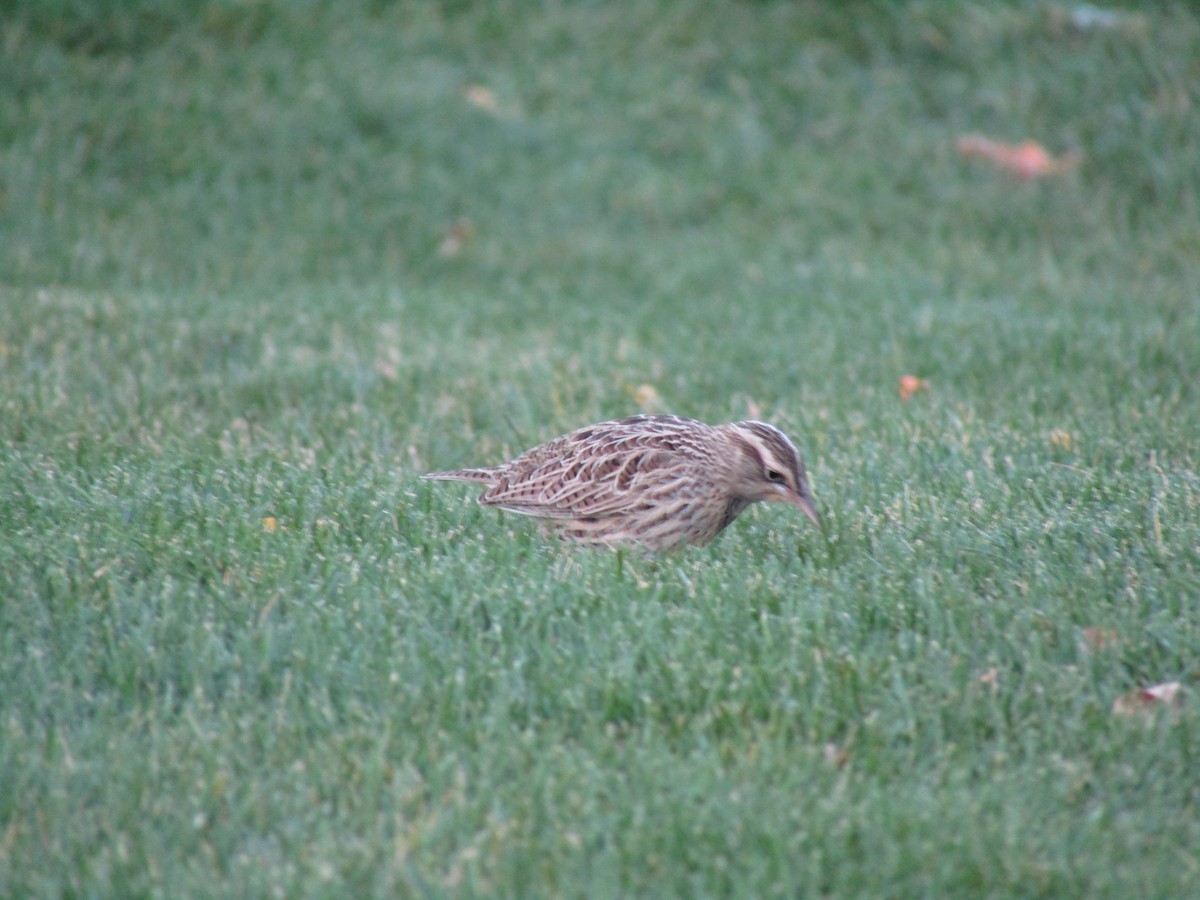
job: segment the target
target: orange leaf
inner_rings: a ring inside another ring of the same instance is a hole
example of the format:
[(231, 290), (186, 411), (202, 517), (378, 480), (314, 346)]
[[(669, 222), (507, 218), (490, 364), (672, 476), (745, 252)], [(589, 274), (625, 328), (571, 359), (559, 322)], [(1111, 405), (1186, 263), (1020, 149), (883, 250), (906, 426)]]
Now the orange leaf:
[(652, 411), (662, 410), (663, 404), (660, 394), (654, 386), (649, 384), (643, 384), (633, 388), (633, 395), (636, 402), (643, 410)]
[(1065, 451), (1070, 450), (1072, 441), (1070, 433), (1062, 429), (1055, 429), (1050, 433), (1049, 440), (1052, 447)]
[(957, 140), (958, 153), (967, 158), (980, 158), (1023, 179), (1029, 180), (1049, 175), (1059, 174), (1068, 171), (1079, 163), (1081, 156), (1076, 150), (1055, 158), (1041, 145), (1035, 141), (1028, 140), (1018, 144), (1009, 144), (978, 135), (964, 135)]
[(931, 386), (929, 382), (912, 375), (905, 375), (900, 378), (899, 385), (899, 390), (900, 396), (903, 401), (909, 400), (916, 392), (930, 389)]
[(277, 521), (275, 517), (271, 516), (267, 516), (262, 519), (262, 525), (265, 531), (272, 534), (277, 528)]

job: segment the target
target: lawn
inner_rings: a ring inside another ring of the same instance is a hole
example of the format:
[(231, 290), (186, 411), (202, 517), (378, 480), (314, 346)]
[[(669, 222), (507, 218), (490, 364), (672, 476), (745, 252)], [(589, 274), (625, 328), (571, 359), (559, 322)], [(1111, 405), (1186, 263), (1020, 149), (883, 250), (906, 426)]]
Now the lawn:
[[(1200, 880), (1200, 19), (1187, 4), (762, 2), (536, 3), (41, 0), (8, 4), (0, 30), (0, 722), (0, 896), (1188, 896)], [(750, 509), (711, 546), (658, 557), (573, 548), (548, 540), (531, 520), (475, 506), (470, 486), (420, 482), (422, 471), (493, 463), (582, 424), (642, 411), (679, 413), (715, 423), (759, 416), (787, 430), (805, 455), (824, 528), (782, 505)], [(1062, 167), (1031, 179), (957, 149), (963, 135), (1043, 145)]]

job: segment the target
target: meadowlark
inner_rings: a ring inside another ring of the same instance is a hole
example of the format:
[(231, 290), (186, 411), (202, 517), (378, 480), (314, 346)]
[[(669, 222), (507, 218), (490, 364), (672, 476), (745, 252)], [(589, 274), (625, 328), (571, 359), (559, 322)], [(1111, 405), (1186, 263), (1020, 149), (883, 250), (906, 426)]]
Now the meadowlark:
[(564, 537), (581, 543), (614, 546), (639, 545), (655, 551), (709, 543), (747, 507), (758, 501), (782, 501), (798, 507), (819, 527), (821, 521), (808, 487), (804, 462), (792, 442), (776, 427), (756, 420), (713, 426), (695, 420), (666, 415), (639, 415), (584, 427), (529, 450), (502, 466), (429, 473), (424, 479), (474, 482), (488, 486), (478, 503), (548, 520)]

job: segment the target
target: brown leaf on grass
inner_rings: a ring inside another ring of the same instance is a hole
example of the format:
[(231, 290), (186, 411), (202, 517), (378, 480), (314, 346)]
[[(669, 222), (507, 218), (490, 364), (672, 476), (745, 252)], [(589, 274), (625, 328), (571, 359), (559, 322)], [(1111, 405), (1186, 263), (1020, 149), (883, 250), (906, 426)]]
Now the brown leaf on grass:
[(899, 385), (899, 390), (900, 396), (903, 401), (908, 401), (913, 395), (919, 391), (929, 390), (931, 386), (930, 382), (912, 375), (905, 375), (900, 378)]
[(1080, 650), (1086, 654), (1090, 654), (1112, 649), (1120, 643), (1120, 636), (1116, 632), (1098, 627), (1087, 627), (1082, 630), (1080, 642)]
[(518, 101), (510, 94), (500, 94), (492, 88), (478, 84), (466, 86), (462, 91), (462, 97), (469, 104), (479, 110), (498, 119), (508, 121), (516, 120), (522, 117), (522, 111)]
[(1072, 443), (1072, 438), (1070, 433), (1062, 429), (1054, 429), (1049, 436), (1049, 442), (1053, 448), (1065, 451), (1069, 451)]
[(991, 667), (979, 676), (979, 681), (983, 684), (987, 685), (995, 689), (998, 683), (999, 671), (997, 667)]
[(464, 91), (464, 96), (467, 101), (478, 108), (493, 113), (497, 112), (499, 107), (497, 97), (493, 90), (481, 85), (470, 85)]
[(441, 258), (449, 258), (458, 254), (471, 235), (473, 230), (472, 222), (464, 217), (454, 221), (444, 236), (437, 249), (437, 255)]
[(844, 747), (839, 747), (834, 741), (829, 741), (824, 745), (823, 752), (824, 761), (829, 766), (840, 769), (845, 767), (850, 758), (850, 751)]
[(269, 533), (273, 533), (277, 528), (277, 519), (272, 516), (267, 516), (262, 519), (262, 525), (264, 530)]
[(1112, 713), (1126, 717), (1139, 717), (1151, 718), (1159, 711), (1173, 712), (1177, 710), (1181, 699), (1180, 695), (1182, 690), (1180, 682), (1172, 681), (1145, 688), (1132, 690), (1116, 698), (1112, 707)]
[(660, 394), (654, 386), (649, 384), (643, 384), (633, 388), (633, 395), (636, 403), (646, 412), (656, 412), (663, 409), (663, 403)]
[(1081, 161), (1081, 154), (1076, 150), (1055, 158), (1041, 145), (1035, 141), (1029, 140), (1016, 144), (1001, 142), (979, 135), (963, 135), (957, 139), (957, 148), (962, 157), (982, 159), (1020, 178), (1027, 180), (1063, 173), (1075, 167)]

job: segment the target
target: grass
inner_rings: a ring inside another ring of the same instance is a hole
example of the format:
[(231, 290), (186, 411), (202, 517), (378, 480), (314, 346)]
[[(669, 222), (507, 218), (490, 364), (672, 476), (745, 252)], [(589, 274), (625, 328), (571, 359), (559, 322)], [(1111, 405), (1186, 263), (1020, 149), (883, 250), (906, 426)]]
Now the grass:
[[(54, 2), (15, 5), (1, 26), (0, 201), (0, 895), (898, 896), (1186, 896), (1200, 877), (1198, 664), (1200, 656), (1200, 219), (1197, 186), (1200, 25), (1186, 5), (1123, 10), (1112, 27), (1075, 29), (1070, 5), (919, 3), (569, 4)], [(560, 548), (526, 520), (475, 507), (468, 490), (418, 482), (422, 470), (494, 461), (577, 425), (645, 407), (723, 421), (759, 412), (798, 438), (828, 527), (822, 533), (781, 508), (751, 510), (713, 546), (659, 559)], [(1072, 173), (1029, 184), (956, 156), (954, 138), (968, 131), (1083, 152)], [(1183, 702), (1142, 720), (1111, 711), (1129, 690), (1181, 681)], [(896, 384), (911, 373), (931, 387), (901, 403)]]

